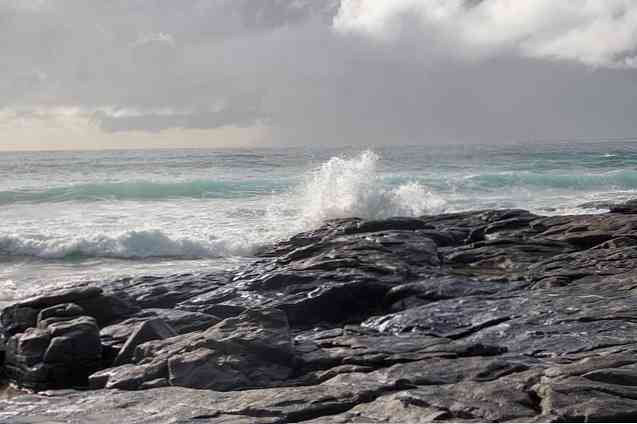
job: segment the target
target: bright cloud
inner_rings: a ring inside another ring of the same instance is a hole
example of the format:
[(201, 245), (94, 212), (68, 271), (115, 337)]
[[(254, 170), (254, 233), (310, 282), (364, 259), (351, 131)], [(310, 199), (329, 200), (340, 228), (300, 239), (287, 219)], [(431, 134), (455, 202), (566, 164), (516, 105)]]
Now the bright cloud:
[(485, 55), (513, 50), (526, 57), (571, 60), (595, 66), (622, 67), (633, 67), (637, 65), (637, 2), (633, 0), (398, 0), (342, 0), (340, 9), (333, 23), (335, 28), (344, 32), (360, 32), (386, 40), (395, 40), (407, 31), (411, 32), (415, 26), (430, 37), (446, 43), (458, 52), (467, 55)]

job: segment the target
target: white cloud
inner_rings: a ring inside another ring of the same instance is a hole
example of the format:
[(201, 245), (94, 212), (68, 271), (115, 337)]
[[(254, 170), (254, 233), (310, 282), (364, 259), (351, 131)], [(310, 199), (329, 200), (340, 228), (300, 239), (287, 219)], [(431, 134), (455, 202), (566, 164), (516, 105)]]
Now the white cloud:
[(454, 53), (468, 56), (496, 54), (513, 50), (525, 57), (569, 60), (596, 66), (621, 67), (637, 67), (637, 1), (633, 0), (342, 0), (340, 9), (333, 22), (335, 29), (345, 32), (359, 32), (388, 41), (395, 40), (406, 33), (411, 33), (415, 26), (431, 40), (436, 40), (453, 49)]

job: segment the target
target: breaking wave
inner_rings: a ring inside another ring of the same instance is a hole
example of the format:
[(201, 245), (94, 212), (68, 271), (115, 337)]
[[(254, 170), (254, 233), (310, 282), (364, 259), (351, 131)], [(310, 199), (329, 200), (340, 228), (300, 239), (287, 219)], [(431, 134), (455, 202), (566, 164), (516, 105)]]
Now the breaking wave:
[(372, 151), (366, 151), (352, 158), (333, 157), (310, 173), (295, 194), (296, 200), (300, 206), (300, 221), (304, 227), (313, 227), (327, 219), (353, 217), (368, 219), (377, 219), (395, 216), (415, 216), (442, 211), (446, 202), (439, 196), (431, 192), (423, 185), (414, 181), (407, 182), (397, 185), (391, 185), (384, 181), (378, 170), (379, 156)]
[(252, 247), (243, 243), (220, 239), (199, 240), (182, 237), (173, 237), (159, 230), (143, 230), (139, 231), (127, 231), (115, 236), (100, 234), (81, 237), (64, 238), (59, 236), (37, 235), (15, 235), (0, 236), (0, 256), (24, 256), (45, 259), (103, 258), (134, 259), (165, 258), (186, 259), (208, 258), (235, 255), (245, 256), (250, 254)]

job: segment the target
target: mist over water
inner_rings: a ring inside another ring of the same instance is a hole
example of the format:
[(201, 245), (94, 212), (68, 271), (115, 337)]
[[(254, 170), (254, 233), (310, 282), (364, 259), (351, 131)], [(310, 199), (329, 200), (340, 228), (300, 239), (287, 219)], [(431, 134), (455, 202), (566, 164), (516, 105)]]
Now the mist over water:
[(637, 196), (637, 149), (629, 144), (600, 144), (529, 147), (415, 147), (360, 149), (304, 149), (233, 151), (186, 150), (35, 153), (11, 153), (0, 157), (0, 284), (5, 288), (0, 297), (9, 298), (45, 285), (62, 284), (71, 280), (105, 280), (121, 276), (144, 274), (160, 274), (233, 267), (248, 261), (256, 248), (317, 226), (327, 219), (349, 217), (377, 219), (393, 216), (414, 216), (479, 208), (520, 207), (544, 214), (589, 213), (602, 211), (581, 206), (588, 202), (620, 201)]

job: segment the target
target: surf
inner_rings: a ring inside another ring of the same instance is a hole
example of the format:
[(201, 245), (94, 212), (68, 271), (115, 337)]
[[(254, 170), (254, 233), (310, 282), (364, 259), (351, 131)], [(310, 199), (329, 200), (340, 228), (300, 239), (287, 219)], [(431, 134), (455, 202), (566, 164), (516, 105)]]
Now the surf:
[(80, 201), (124, 200), (137, 200), (142, 201), (172, 199), (177, 198), (195, 198), (205, 199), (224, 198), (228, 199), (252, 196), (265, 195), (286, 190), (291, 182), (270, 180), (222, 181), (210, 180), (192, 180), (194, 181), (174, 182), (138, 181), (124, 182), (101, 182), (54, 187), (41, 190), (13, 190), (0, 192), (0, 204), (8, 204), (22, 202), (42, 203), (47, 202)]
[[(250, 195), (267, 193), (269, 197), (263, 210), (253, 209), (248, 217), (246, 208), (237, 208), (234, 212), (228, 211), (236, 225), (231, 228), (217, 227), (206, 233), (198, 233), (184, 226), (181, 233), (172, 229), (169, 220), (161, 221), (163, 215), (153, 215), (157, 221), (150, 222), (143, 228), (127, 228), (124, 221), (120, 230), (97, 228), (89, 234), (76, 235), (73, 228), (50, 228), (49, 232), (0, 234), (0, 256), (11, 257), (23, 256), (49, 260), (74, 260), (90, 258), (111, 258), (137, 260), (156, 258), (194, 259), (252, 255), (259, 248), (299, 232), (313, 229), (330, 219), (352, 217), (367, 219), (379, 219), (395, 216), (415, 216), (442, 211), (446, 203), (443, 198), (433, 193), (420, 183), (411, 180), (395, 184), (384, 178), (379, 170), (380, 156), (370, 150), (352, 156), (336, 156), (307, 171), (297, 184), (285, 190), (286, 182), (259, 185), (252, 182), (222, 184), (217, 182), (160, 184), (156, 183), (122, 183), (90, 184), (74, 187), (66, 197), (63, 192), (50, 191), (32, 195), (39, 200), (84, 199), (109, 196), (128, 197), (132, 199), (167, 199), (169, 195), (240, 195), (244, 198)], [(145, 204), (139, 204), (139, 211), (144, 214)], [(94, 208), (90, 205), (76, 205), (75, 207)], [(273, 193), (272, 187), (277, 187), (280, 192)], [(207, 208), (204, 202), (198, 208)]]

